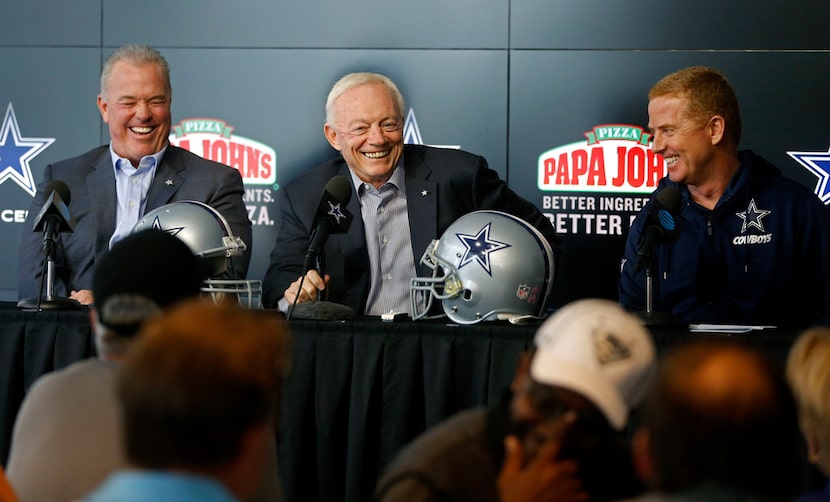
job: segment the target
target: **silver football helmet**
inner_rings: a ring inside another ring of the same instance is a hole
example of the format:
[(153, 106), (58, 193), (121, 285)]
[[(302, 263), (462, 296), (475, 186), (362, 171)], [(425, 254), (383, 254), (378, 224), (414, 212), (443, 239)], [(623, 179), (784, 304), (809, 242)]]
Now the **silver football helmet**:
[(203, 283), (202, 291), (209, 294), (217, 302), (227, 294), (235, 294), (240, 302), (250, 307), (261, 307), (261, 281), (217, 279), (228, 270), (230, 257), (242, 254), (248, 247), (239, 236), (234, 235), (229, 224), (219, 211), (204, 203), (191, 200), (185, 200), (167, 204), (150, 211), (143, 216), (133, 228), (132, 232), (152, 228), (160, 229), (181, 239), (198, 256), (205, 258), (211, 266), (211, 278)]
[(421, 263), (433, 270), (432, 277), (416, 277), (411, 280), (410, 294), (413, 319), (425, 318), (431, 309), (434, 299), (441, 299), (444, 312), (453, 321), (460, 324), (472, 324), (487, 320), (531, 318), (543, 318), (550, 294), (554, 275), (554, 257), (550, 245), (538, 230), (521, 219), (503, 212), (482, 209), (463, 216), (450, 225), (440, 238), (431, 242), (421, 258)]

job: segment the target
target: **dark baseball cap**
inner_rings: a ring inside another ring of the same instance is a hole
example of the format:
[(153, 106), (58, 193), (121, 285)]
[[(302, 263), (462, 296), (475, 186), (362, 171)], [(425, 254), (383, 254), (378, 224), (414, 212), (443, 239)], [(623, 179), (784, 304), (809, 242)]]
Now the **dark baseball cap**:
[(146, 229), (130, 235), (117, 242), (97, 265), (93, 278), (94, 306), (100, 323), (119, 334), (126, 336), (135, 334), (144, 320), (180, 300), (198, 295), (203, 281), (209, 276), (210, 268), (205, 260), (195, 255), (183, 241), (172, 235), (157, 229)]

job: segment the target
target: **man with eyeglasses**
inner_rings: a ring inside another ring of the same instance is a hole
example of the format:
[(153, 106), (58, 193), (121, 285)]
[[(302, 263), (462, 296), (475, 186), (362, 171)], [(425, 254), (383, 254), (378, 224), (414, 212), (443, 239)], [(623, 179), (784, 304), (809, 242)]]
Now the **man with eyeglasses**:
[[(551, 223), (534, 205), (514, 193), (482, 157), (466, 152), (403, 143), (403, 121), (404, 101), (396, 85), (386, 76), (374, 73), (351, 73), (341, 78), (330, 91), (326, 105), (325, 138), (342, 156), (318, 167), (281, 188), (278, 193), (278, 235), (263, 284), (264, 304), (285, 311), (293, 304), (312, 301), (325, 294), (328, 301), (346, 305), (359, 314), (374, 316), (391, 313), (410, 315), (410, 278), (428, 273), (419, 261), (428, 244), (460, 216), (478, 209), (494, 209), (510, 213), (527, 221), (539, 230), (555, 249), (558, 241)], [(323, 277), (314, 266), (304, 275), (304, 260), (314, 226), (320, 194), (331, 178), (344, 175), (355, 192), (345, 208), (356, 217), (346, 232), (329, 237), (323, 249), (325, 267)]]

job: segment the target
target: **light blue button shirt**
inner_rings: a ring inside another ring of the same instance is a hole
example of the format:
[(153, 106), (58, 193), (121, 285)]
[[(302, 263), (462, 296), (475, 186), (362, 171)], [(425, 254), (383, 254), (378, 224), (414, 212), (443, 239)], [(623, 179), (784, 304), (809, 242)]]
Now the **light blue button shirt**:
[(141, 159), (137, 168), (132, 166), (131, 162), (127, 159), (119, 157), (110, 146), (110, 150), (116, 182), (116, 228), (109, 241), (110, 248), (121, 239), (128, 235), (145, 211), (147, 196), (155, 174), (157, 166), (166, 151), (166, 147), (153, 155), (145, 156)]
[(215, 479), (191, 474), (147, 470), (143, 471), (135, 470), (125, 470), (113, 473), (97, 489), (82, 500), (89, 502), (142, 502), (150, 500), (157, 502), (232, 502), (237, 500), (226, 487)]

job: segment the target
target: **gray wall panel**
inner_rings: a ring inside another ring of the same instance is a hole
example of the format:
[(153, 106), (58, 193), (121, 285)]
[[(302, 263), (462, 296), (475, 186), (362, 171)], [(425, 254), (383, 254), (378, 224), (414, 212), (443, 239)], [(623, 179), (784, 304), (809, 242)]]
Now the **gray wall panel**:
[[(170, 59), (174, 86), (173, 119), (216, 118), (234, 128), (234, 136), (273, 148), (276, 156), (276, 176), (271, 185), (248, 183), (248, 202), (256, 212), (254, 255), (250, 278), (260, 278), (277, 229), (268, 223), (274, 190), (308, 168), (336, 154), (322, 138), (323, 104), (330, 85), (346, 71), (382, 71), (397, 81), (415, 116), (423, 144), (452, 145), (484, 155), (516, 191), (552, 214), (545, 206), (549, 192), (537, 187), (539, 155), (550, 149), (581, 140), (593, 126), (610, 123), (646, 124), (646, 91), (661, 75), (690, 64), (709, 64), (724, 69), (738, 91), (745, 122), (744, 146), (757, 149), (798, 181), (814, 187), (817, 178), (787, 155), (787, 151), (828, 152), (830, 141), (824, 126), (830, 95), (824, 91), (830, 78), (830, 33), (823, 25), (830, 12), (828, 1), (717, 2), (671, 3), (642, 0), (624, 2), (543, 0), (371, 1), (359, 5), (329, 0), (176, 1), (76, 0), (57, 2), (37, 0), (6, 5), (0, 18), (0, 60), (14, 77), (0, 80), (0, 114), (12, 101), (23, 137), (57, 138), (30, 163), (36, 180), (47, 162), (73, 156), (109, 139), (95, 107), (101, 58), (123, 42), (155, 44)], [(558, 302), (584, 296), (615, 296), (616, 264), (623, 236), (578, 233), (562, 235), (567, 247), (557, 279)], [(0, 299), (13, 299), (20, 223), (0, 222)], [(0, 211), (28, 207), (29, 194), (8, 179), (0, 185)]]
[(511, 48), (584, 49), (727, 49), (746, 48), (769, 49), (830, 49), (830, 32), (826, 28), (827, 1), (813, 0), (794, 2), (782, 0), (763, 1), (745, 0), (701, 0), (694, 2), (669, 2), (657, 0), (630, 0), (622, 1), (592, 0), (512, 0), (510, 18)]
[(56, 46), (60, 47), (73, 46), (99, 46), (101, 41), (101, 1), (83, 0), (16, 0), (4, 0), (0, 9), (0, 46)]
[[(101, 52), (96, 49), (11, 48), (0, 47), (0, 61), (15, 69), (14, 78), (0, 78), (0, 127), (11, 102), (21, 141), (30, 138), (50, 138), (55, 140), (28, 163), (35, 182), (39, 182), (44, 167), (49, 163), (73, 156), (100, 144), (99, 132), (100, 116), (96, 107)], [(32, 196), (12, 179), (7, 178), (0, 185), (0, 263), (4, 264), (0, 271), (0, 300), (16, 300), (16, 275), (20, 237), (24, 230), (19, 211), (28, 210)], [(4, 143), (10, 145), (16, 141), (9, 135)], [(16, 164), (18, 159), (2, 159)], [(0, 135), (0, 144), (5, 139)]]
[(355, 3), (335, 0), (292, 0), (275, 2), (271, 0), (255, 0), (240, 2), (190, 0), (171, 2), (160, 0), (137, 2), (126, 0), (109, 0), (104, 5), (104, 44), (110, 46), (140, 40), (151, 45), (184, 47), (374, 48), (506, 48), (507, 41), (508, 0), (425, 0), (414, 2), (403, 0), (372, 0)]

